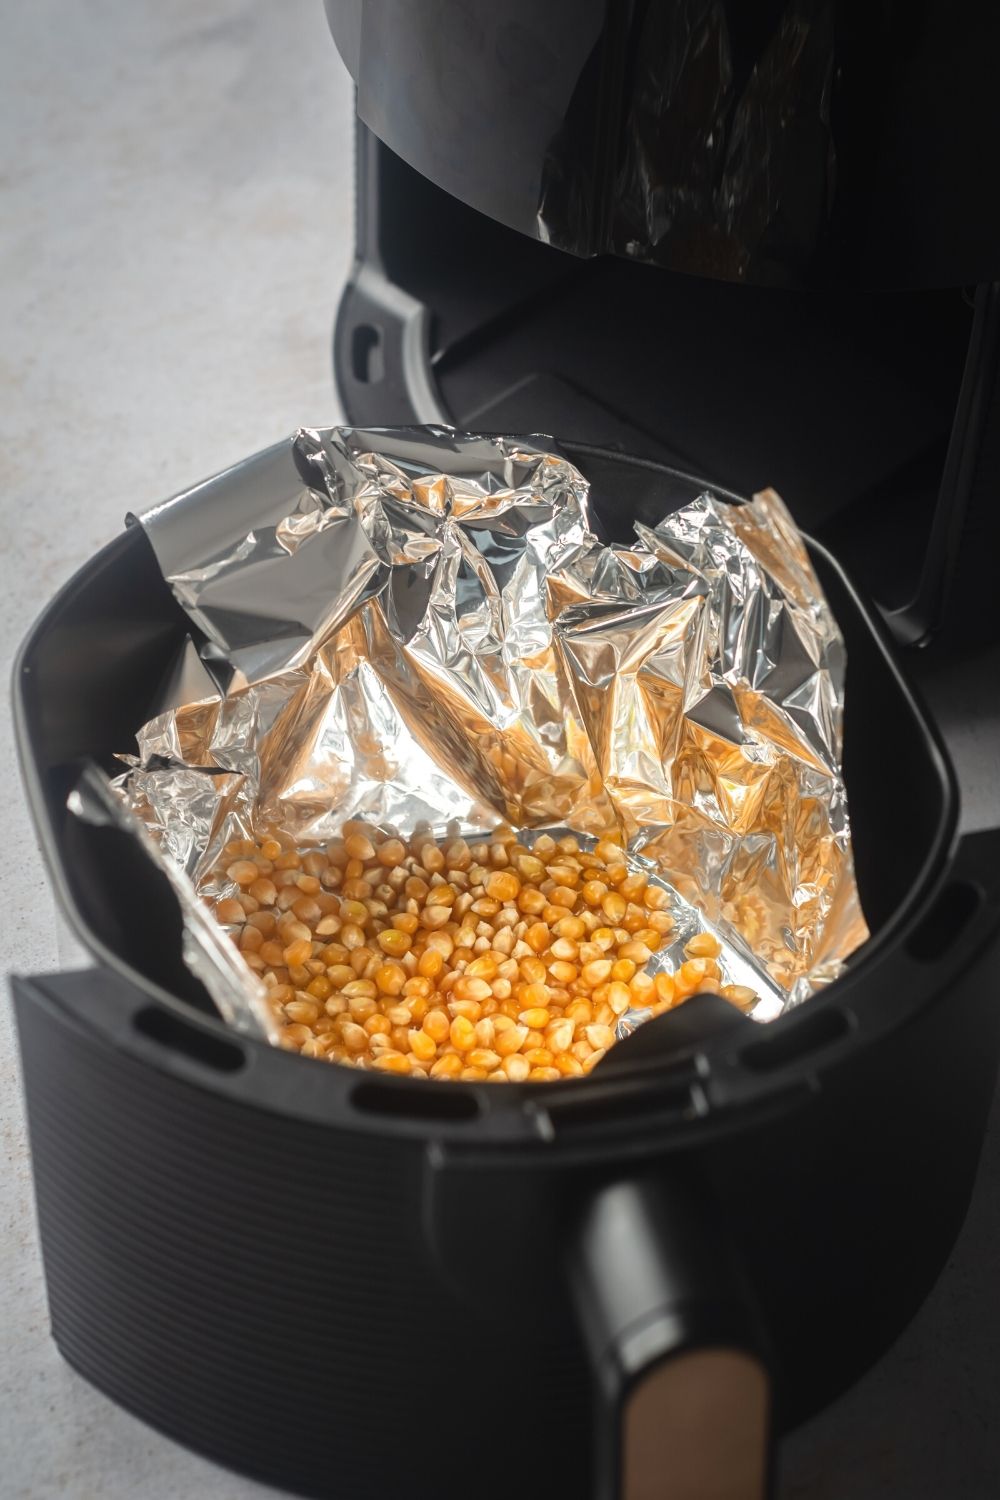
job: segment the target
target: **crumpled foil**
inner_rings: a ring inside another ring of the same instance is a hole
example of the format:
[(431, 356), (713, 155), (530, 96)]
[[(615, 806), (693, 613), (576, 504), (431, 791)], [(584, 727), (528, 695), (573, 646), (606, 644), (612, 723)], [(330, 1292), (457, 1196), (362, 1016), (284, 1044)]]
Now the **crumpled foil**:
[(137, 732), (138, 752), (118, 788), (203, 896), (227, 890), (218, 865), (226, 841), (277, 825), (304, 844), (333, 837), (346, 818), (361, 817), (408, 832), (419, 822), (486, 832), (504, 821), (523, 831), (562, 826), (587, 835), (618, 825), (631, 855), (646, 862), (745, 959), (753, 955), (764, 1020), (831, 980), (867, 934), (854, 880), (847, 800), (840, 765), (845, 658), (842, 640), (790, 515), (772, 490), (736, 506), (706, 492), (652, 528), (637, 524), (633, 546), (607, 546), (591, 531), (586, 478), (536, 439), (475, 437), (440, 428), (363, 431), (302, 430), (241, 482), (238, 469), (141, 517), (162, 569), (193, 627), (158, 714)]
[(183, 956), (186, 966), (202, 983), (226, 1021), (236, 1029), (255, 1035), (264, 1034), (277, 1043), (278, 1031), (263, 981), (243, 962), (241, 955), (201, 902), (184, 868), (174, 859), (167, 856), (161, 844), (140, 821), (131, 815), (105, 774), (96, 764), (86, 764), (66, 799), (69, 813), (94, 826), (113, 826), (136, 838), (148, 858), (167, 876), (181, 915)]

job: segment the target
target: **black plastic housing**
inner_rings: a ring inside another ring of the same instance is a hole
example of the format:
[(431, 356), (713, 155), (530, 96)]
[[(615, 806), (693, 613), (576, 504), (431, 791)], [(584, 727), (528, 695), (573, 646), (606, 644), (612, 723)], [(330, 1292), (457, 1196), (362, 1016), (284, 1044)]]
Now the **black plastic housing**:
[[(290, 1056), (228, 1031), (170, 957), (177, 935), (156, 921), (156, 897), (108, 838), (66, 814), (65, 798), (81, 756), (110, 764), (144, 713), (186, 623), (137, 527), (108, 545), (52, 602), (24, 645), (14, 682), (18, 735), (27, 791), (62, 907), (97, 960), (93, 971), (13, 981), (53, 1334), (66, 1357), (101, 1389), (163, 1431), (230, 1466), (310, 1496), (382, 1497), (404, 1493), (492, 1497), (599, 1494), (593, 1378), (571, 1290), (597, 1194), (635, 1180), (661, 1199), (649, 1232), (677, 1199), (702, 1203), (726, 1266), (735, 1267), (745, 1311), (732, 1316), (730, 1289), (701, 1299), (680, 1340), (752, 1342), (767, 1352), (779, 1431), (830, 1399), (885, 1349), (919, 1304), (945, 1259), (965, 1209), (1000, 1051), (998, 832), (957, 839), (955, 783), (947, 759), (878, 622), (822, 547), (812, 554), (847, 641), (849, 665), (844, 753), (861, 893), (874, 936), (839, 983), (766, 1029), (747, 1022), (654, 1066), (554, 1085), (494, 1087), (380, 1079)], [(572, 444), (565, 450), (589, 477), (603, 530), (618, 535), (692, 497), (701, 483), (663, 467)], [(273, 451), (226, 472), (217, 483), (260, 482)], [(545, 1423), (526, 1417), (527, 1397), (545, 1392)]]
[(611, 251), (635, 261), (752, 285), (944, 286), (992, 280), (996, 273), (996, 215), (987, 167), (1000, 139), (990, 64), (998, 42), (997, 12), (971, 0), (924, 0), (917, 6), (830, 0), (728, 0), (699, 6), (665, 0), (325, 0), (330, 29), (357, 87), (359, 118), (422, 176), (504, 226), (583, 257)]

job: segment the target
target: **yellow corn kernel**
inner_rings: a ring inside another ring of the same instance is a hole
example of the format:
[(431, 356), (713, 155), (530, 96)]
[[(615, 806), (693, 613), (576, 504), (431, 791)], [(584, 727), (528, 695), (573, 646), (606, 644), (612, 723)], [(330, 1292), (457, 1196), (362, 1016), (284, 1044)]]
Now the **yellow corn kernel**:
[(409, 1044), (411, 1053), (421, 1061), (430, 1061), (435, 1058), (437, 1050), (437, 1043), (422, 1029), (410, 1029), (408, 1033)]
[(604, 881), (596, 879), (592, 879), (585, 882), (581, 890), (582, 898), (589, 907), (599, 907), (608, 893), (608, 887)]
[(684, 951), (689, 958), (717, 958), (721, 952), (721, 944), (715, 936), (707, 931), (703, 931), (692, 937), (685, 946)]
[(653, 976), (655, 997), (658, 1003), (670, 1007), (675, 997), (675, 989), (673, 976), (665, 972), (659, 972)]
[(311, 1026), (315, 1023), (319, 1016), (320, 1008), (316, 1002), (304, 998), (300, 995), (287, 1003), (284, 1008), (286, 1017), (290, 1021)]
[(550, 1024), (546, 1032), (546, 1044), (554, 1055), (566, 1052), (573, 1042), (574, 1027), (573, 1022), (564, 1018), (560, 1018)]
[(552, 940), (552, 933), (548, 925), (543, 922), (538, 922), (530, 924), (524, 935), (524, 939), (535, 953), (542, 953), (549, 948)]
[(372, 1066), (377, 1069), (402, 1075), (410, 1073), (412, 1065), (408, 1056), (400, 1051), (386, 1050), (372, 1060)]
[(442, 1043), (449, 1037), (450, 1019), (447, 1013), (442, 1009), (436, 1007), (428, 1010), (423, 1020), (423, 1030), (438, 1044)]
[(609, 979), (612, 967), (612, 962), (604, 957), (584, 964), (580, 974), (580, 982), (588, 988), (592, 989)]
[(597, 1024), (586, 1026), (584, 1035), (591, 1048), (595, 1050), (605, 1050), (614, 1044), (615, 1034), (610, 1026)]
[(307, 959), (311, 957), (312, 949), (312, 941), (297, 940), (283, 950), (283, 961), (289, 967), (297, 967), (303, 965)]
[(462, 1070), (463, 1064), (460, 1056), (455, 1053), (450, 1053), (439, 1058), (431, 1065), (429, 1077), (434, 1078), (453, 1078), (458, 1076)]
[(645, 944), (635, 941), (631, 941), (620, 946), (618, 950), (619, 958), (633, 961), (639, 968), (647, 963), (652, 955), (649, 949)]
[(758, 998), (757, 992), (747, 986), (734, 984), (724, 986), (720, 992), (723, 997), (742, 1010), (746, 1010), (753, 1006)]
[(610, 922), (617, 924), (624, 918), (627, 908), (627, 903), (624, 897), (616, 891), (609, 891), (601, 900), (601, 908)]
[(569, 1053), (563, 1053), (556, 1056), (554, 1060), (554, 1065), (561, 1076), (582, 1076), (584, 1071), (581, 1062)]
[(518, 1018), (520, 1024), (532, 1030), (542, 1031), (548, 1024), (551, 1018), (549, 1010), (545, 1007), (539, 1006), (530, 1006), (519, 1013)]
[(519, 974), (526, 983), (544, 983), (547, 971), (545, 963), (542, 959), (532, 954), (526, 954), (519, 962)]
[(362, 928), (357, 924), (348, 922), (343, 925), (339, 934), (340, 943), (349, 950), (353, 950), (362, 946), (365, 940)]
[(628, 985), (620, 981), (613, 981), (609, 987), (607, 1002), (615, 1015), (624, 1014), (632, 1004), (632, 993)]
[(390, 927), (378, 934), (376, 941), (383, 952), (393, 957), (398, 958), (409, 951), (412, 945), (412, 939), (409, 933), (400, 930), (394, 927)]
[(653, 976), (641, 971), (635, 975), (628, 987), (630, 991), (634, 1005), (643, 1006), (650, 1004), (655, 995)]
[(434, 991), (432, 981), (423, 976), (415, 975), (408, 978), (404, 984), (402, 994), (408, 998), (416, 996), (430, 997)]
[(521, 891), (521, 882), (517, 875), (508, 869), (498, 869), (491, 872), (487, 878), (485, 886), (487, 896), (501, 903), (515, 901)]
[(524, 916), (537, 916), (545, 910), (547, 903), (545, 896), (534, 887), (524, 887), (520, 892), (517, 898), (517, 908)]
[(427, 948), (420, 956), (417, 962), (417, 975), (433, 980), (440, 976), (444, 968), (444, 957), (437, 948)]
[(491, 997), (490, 983), (483, 979), (464, 975), (455, 982), (451, 992), (456, 1000), (473, 1002), (480, 1004)]
[(230, 925), (243, 922), (246, 915), (240, 902), (234, 898), (227, 898), (218, 902), (215, 909), (215, 914), (218, 921), (223, 924)]
[(464, 1053), (472, 1049), (475, 1045), (476, 1040), (475, 1029), (471, 1021), (464, 1016), (458, 1015), (451, 1021), (449, 1032), (451, 1044), (460, 1052)]
[(376, 971), (374, 983), (379, 993), (389, 996), (399, 996), (407, 977), (405, 970), (397, 963), (387, 962), (379, 965)]
[(344, 1021), (340, 1028), (340, 1034), (344, 1045), (350, 1053), (360, 1053), (368, 1046), (368, 1037), (362, 1026), (353, 1021)]
[(339, 914), (343, 922), (353, 923), (363, 927), (367, 924), (369, 914), (362, 901), (351, 899), (342, 901)]
[(392, 869), (399, 865), (405, 857), (405, 846), (397, 839), (389, 839), (380, 845), (376, 852), (376, 858), (381, 865), (388, 869)]
[(495, 1023), (492, 1015), (481, 1018), (475, 1025), (477, 1044), (484, 1048), (492, 1048), (495, 1040)]
[(559, 939), (566, 940), (572, 943), (578, 943), (586, 934), (587, 929), (584, 920), (576, 916), (560, 915), (554, 925), (554, 929)]
[(376, 985), (372, 980), (354, 978), (342, 987), (342, 992), (347, 998), (362, 997), (374, 999), (378, 993)]
[(439, 873), (445, 866), (445, 855), (435, 844), (425, 843), (421, 848), (418, 855), (419, 861), (424, 870), (429, 874)]
[(637, 930), (632, 937), (632, 941), (644, 944), (651, 953), (656, 953), (661, 946), (662, 942), (661, 934), (651, 927), (645, 927)]
[(526, 1025), (512, 1024), (506, 1029), (495, 1034), (494, 1048), (502, 1057), (507, 1057), (521, 1050), (529, 1034), (529, 1029)]
[(242, 951), (256, 953), (262, 946), (265, 938), (258, 928), (248, 924), (241, 932), (239, 938), (239, 946)]

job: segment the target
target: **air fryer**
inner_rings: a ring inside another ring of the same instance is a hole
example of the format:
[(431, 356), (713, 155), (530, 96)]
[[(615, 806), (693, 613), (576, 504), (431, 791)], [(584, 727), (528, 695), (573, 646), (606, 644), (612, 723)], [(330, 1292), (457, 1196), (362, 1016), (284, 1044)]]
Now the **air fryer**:
[[(989, 484), (998, 464), (997, 298), (970, 141), (976, 92), (921, 124), (938, 149), (883, 202), (927, 61), (962, 29), (952, 11), (875, 6), (867, 18), (817, 0), (755, 10), (675, 5), (552, 7), (327, 0), (333, 33), (358, 83), (358, 252), (333, 339), (337, 382), (349, 419), (368, 425), (445, 419), (476, 430), (551, 430), (591, 482), (599, 527), (612, 538), (687, 501), (706, 483), (741, 494), (773, 482), (796, 513), (848, 647), (844, 758), (860, 890), (872, 937), (835, 984), (772, 1024), (697, 1028), (662, 1055), (577, 1082), (500, 1087), (365, 1077), (273, 1049), (226, 1028), (179, 958), (179, 929), (165, 886), (122, 834), (73, 819), (65, 799), (86, 760), (108, 768), (142, 721), (187, 626), (139, 527), (122, 532), (52, 600), (24, 646), (15, 675), (16, 724), (26, 786), (60, 904), (93, 956), (91, 969), (13, 981), (53, 1337), (69, 1362), (151, 1425), (232, 1468), (308, 1496), (593, 1496), (597, 1500), (744, 1500), (769, 1493), (773, 1440), (838, 1394), (884, 1351), (921, 1303), (947, 1256), (968, 1201), (1000, 1050), (1000, 811), (988, 788), (1000, 739), (989, 691), (1000, 657), (983, 561), (998, 524)], [(723, 244), (711, 180), (685, 233), (630, 238), (639, 147), (676, 163), (675, 118), (656, 119), (654, 81), (701, 16), (729, 60), (728, 90), (695, 89), (692, 108), (715, 101), (728, 142), (746, 89), (765, 107), (777, 42), (802, 34), (801, 121), (811, 121), (801, 152), (776, 156), (791, 220)], [(443, 140), (448, 119), (538, 104), (542, 119)], [(237, 494), (267, 483), (280, 454), (270, 449), (208, 482)], [(933, 210), (957, 214), (955, 234), (942, 234)]]

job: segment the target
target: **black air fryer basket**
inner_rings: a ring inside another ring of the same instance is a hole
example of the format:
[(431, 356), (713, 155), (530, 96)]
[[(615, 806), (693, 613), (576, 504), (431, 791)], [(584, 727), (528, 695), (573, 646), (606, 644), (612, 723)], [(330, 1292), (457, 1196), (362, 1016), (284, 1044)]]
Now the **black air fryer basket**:
[[(873, 935), (839, 982), (767, 1027), (744, 1021), (680, 1044), (668, 1059), (552, 1085), (433, 1084), (318, 1065), (229, 1031), (181, 963), (176, 918), (162, 879), (122, 833), (68, 816), (65, 797), (87, 757), (110, 768), (146, 712), (188, 623), (165, 585), (142, 529), (131, 528), (100, 552), (52, 601), (23, 647), (14, 685), (25, 784), (62, 908), (94, 957), (92, 969), (13, 981), (53, 1335), (66, 1358), (99, 1388), (157, 1428), (229, 1466), (306, 1495), (386, 1500), (396, 1496), (510, 1498), (764, 1495), (768, 1429), (779, 1434), (835, 1395), (887, 1347), (925, 1296), (959, 1228), (971, 1186), (1000, 1047), (1000, 828), (958, 837), (956, 784), (947, 757), (878, 622), (824, 548), (811, 554), (848, 646), (845, 758), (860, 893)], [(589, 479), (599, 521), (615, 536), (690, 500), (704, 486), (671, 470), (576, 444), (564, 449)], [(266, 485), (280, 450), (269, 450), (208, 482), (232, 490)]]

